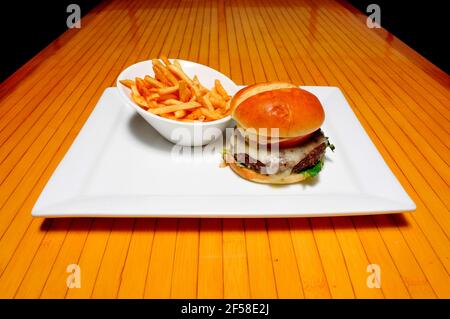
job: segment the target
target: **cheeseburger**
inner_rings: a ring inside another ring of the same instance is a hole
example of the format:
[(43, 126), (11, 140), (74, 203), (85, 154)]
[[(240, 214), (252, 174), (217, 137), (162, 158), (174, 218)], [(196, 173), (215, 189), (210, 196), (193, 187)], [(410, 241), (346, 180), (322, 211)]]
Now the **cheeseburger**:
[(315, 95), (292, 84), (278, 82), (254, 84), (241, 90), (232, 98), (230, 105), (233, 117), (237, 124), (224, 152), (224, 160), (236, 174), (248, 180), (261, 183), (278, 184), (287, 184), (299, 182), (317, 175), (323, 167), (325, 152), (327, 147), (334, 149), (320, 128), (324, 120), (325, 115), (321, 103)]

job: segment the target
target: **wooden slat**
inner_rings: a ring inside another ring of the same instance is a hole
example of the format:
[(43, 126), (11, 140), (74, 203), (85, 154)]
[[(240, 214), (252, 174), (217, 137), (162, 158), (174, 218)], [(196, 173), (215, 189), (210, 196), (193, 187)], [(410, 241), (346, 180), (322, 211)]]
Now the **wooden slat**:
[(134, 219), (117, 219), (114, 222), (103, 256), (102, 261), (99, 267), (92, 294), (92, 298), (116, 298), (121, 282), (122, 273), (128, 253), (132, 232), (134, 228)]
[(153, 241), (152, 249), (144, 293), (144, 298), (170, 298), (171, 294), (171, 288), (173, 272), (176, 241), (176, 237), (178, 230), (178, 220), (174, 219), (170, 219), (166, 220), (162, 219), (158, 220)]
[(80, 219), (72, 221), (72, 222), (56, 259), (52, 266), (40, 295), (41, 298), (63, 298), (67, 292), (67, 287), (66, 282), (69, 275), (67, 268), (68, 265), (76, 264), (86, 242), (87, 237), (93, 223), (93, 219)]
[[(0, 298), (43, 298), (223, 298), (450, 298), (450, 292), (450, 186), (449, 160), (450, 82), (447, 75), (386, 31), (367, 29), (363, 15), (342, 0), (299, 1), (285, 0), (182, 0), (174, 1), (115, 0), (102, 3), (85, 16), (80, 30), (69, 30), (0, 85)], [(127, 65), (161, 55), (203, 63), (221, 71), (239, 84), (279, 80), (304, 85), (329, 85), (341, 88), (355, 113), (387, 163), (417, 205), (416, 213), (389, 216), (294, 219), (80, 219), (44, 220), (30, 217), (30, 211), (47, 181), (88, 117), (104, 89), (114, 84), (116, 77)], [(370, 289), (366, 284), (368, 263), (381, 266), (381, 289)], [(66, 288), (68, 264), (79, 264), (81, 271), (81, 288)]]
[(223, 245), (224, 291), (224, 298), (250, 298), (249, 268), (247, 260), (247, 247), (243, 220), (231, 219), (225, 219), (223, 222)]
[(223, 249), (222, 224), (220, 219), (202, 219), (201, 221), (198, 254), (198, 277), (197, 298), (224, 298), (224, 288)]
[(325, 275), (315, 239), (312, 233), (309, 219), (294, 218), (289, 220), (289, 223), (291, 235), (298, 267), (301, 278), (305, 298), (330, 298), (331, 296), (330, 289)]
[(94, 222), (86, 240), (84, 247), (76, 263), (80, 267), (81, 273), (81, 279), (80, 288), (72, 289), (66, 289), (65, 298), (91, 298), (95, 283), (105, 250), (113, 224), (113, 220), (109, 219), (96, 219)]
[(247, 251), (247, 260), (249, 277), (250, 295), (253, 298), (275, 298), (278, 296), (274, 268), (272, 262), (272, 254), (270, 247), (265, 220), (261, 219), (253, 220), (254, 219), (244, 220), (245, 230), (245, 236)]
[(152, 248), (155, 225), (155, 220), (151, 219), (139, 219), (136, 220), (125, 264), (121, 277), (121, 282), (118, 295), (119, 298), (140, 298), (144, 297), (145, 281), (141, 279), (146, 278)]
[(198, 282), (197, 277), (199, 249), (199, 219), (181, 219), (179, 222), (176, 241), (175, 251), (173, 259), (174, 266), (171, 285), (171, 298), (178, 298), (191, 299), (197, 297), (197, 290)]
[(304, 298), (304, 293), (303, 286), (294, 252), (293, 243), (289, 232), (285, 230), (289, 228), (287, 219), (269, 219), (267, 223), (268, 232), (273, 269), (277, 288), (277, 293), (279, 298)]
[(355, 293), (344, 257), (338, 239), (329, 218), (319, 218), (317, 219), (311, 219), (311, 226), (314, 237), (319, 253), (330, 291), (333, 298), (351, 298), (356, 297)]

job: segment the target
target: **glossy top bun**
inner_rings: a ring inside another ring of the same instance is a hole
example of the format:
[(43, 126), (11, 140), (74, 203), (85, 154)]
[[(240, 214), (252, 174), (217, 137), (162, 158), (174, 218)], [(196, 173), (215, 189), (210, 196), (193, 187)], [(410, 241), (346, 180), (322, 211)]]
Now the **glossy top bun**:
[[(257, 130), (258, 134), (269, 136), (272, 128), (279, 128), (279, 137), (293, 137), (302, 136), (314, 132), (322, 125), (325, 115), (321, 103), (315, 95), (292, 84), (280, 82), (272, 82), (268, 83), (261, 83), (249, 86), (239, 91), (231, 100), (232, 116), (239, 125), (245, 129), (253, 128)], [(268, 130), (259, 130), (264, 128)]]

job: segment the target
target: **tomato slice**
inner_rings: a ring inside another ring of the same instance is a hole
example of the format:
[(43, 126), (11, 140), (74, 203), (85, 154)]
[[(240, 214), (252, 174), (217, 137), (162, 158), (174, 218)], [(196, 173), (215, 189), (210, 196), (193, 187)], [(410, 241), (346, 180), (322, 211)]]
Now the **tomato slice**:
[(301, 144), (307, 140), (311, 137), (313, 133), (312, 133), (305, 135), (292, 138), (282, 138), (277, 142), (279, 143), (271, 143), (272, 145), (274, 144), (278, 144), (279, 146), (279, 148), (288, 148), (296, 146)]
[(278, 145), (279, 148), (287, 148), (294, 147), (303, 143), (309, 139), (314, 133), (314, 132), (311, 133), (306, 135), (294, 137), (292, 138), (279, 138), (277, 141), (276, 139), (272, 140), (269, 138), (264, 138), (251, 134), (240, 128), (238, 130), (241, 135), (241, 136), (245, 136), (245, 138), (249, 141), (253, 141), (260, 144), (263, 144)]

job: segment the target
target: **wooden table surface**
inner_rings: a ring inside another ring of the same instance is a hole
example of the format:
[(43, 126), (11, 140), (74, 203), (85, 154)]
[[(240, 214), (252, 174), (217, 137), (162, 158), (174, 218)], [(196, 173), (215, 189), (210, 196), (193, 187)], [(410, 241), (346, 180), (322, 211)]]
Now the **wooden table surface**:
[[(386, 31), (367, 28), (364, 16), (343, 2), (272, 0), (142, 1), (106, 1), (83, 17), (81, 29), (70, 29), (0, 85), (0, 297), (33, 298), (119, 297), (200, 298), (245, 297), (266, 298), (450, 298), (449, 137), (450, 126), (449, 79), (447, 75)], [(271, 80), (290, 81), (299, 85), (340, 86), (356, 114), (387, 163), (418, 207), (414, 213), (375, 216), (299, 219), (52, 219), (31, 218), (30, 211), (47, 181), (88, 117), (104, 89), (113, 85), (120, 71), (132, 63), (161, 55), (200, 62), (219, 70), (241, 85)], [(81, 272), (81, 288), (67, 289), (68, 264), (79, 264)], [(381, 288), (367, 288), (368, 264), (378, 264), (381, 270)]]

